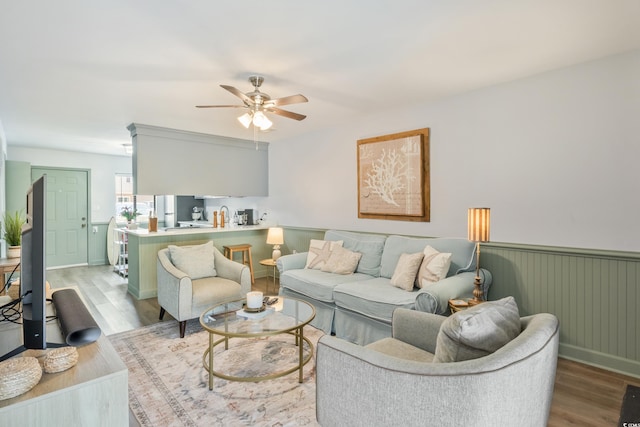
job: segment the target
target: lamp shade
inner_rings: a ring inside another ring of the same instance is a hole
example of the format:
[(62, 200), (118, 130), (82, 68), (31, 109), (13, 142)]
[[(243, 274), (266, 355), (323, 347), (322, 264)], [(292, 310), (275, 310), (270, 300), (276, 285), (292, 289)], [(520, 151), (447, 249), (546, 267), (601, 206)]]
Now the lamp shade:
[(252, 116), (248, 113), (246, 113), (238, 117), (238, 121), (246, 128), (248, 128), (251, 123), (252, 119)]
[(468, 208), (468, 240), (478, 242), (488, 242), (490, 237), (490, 208)]
[(280, 245), (284, 243), (283, 236), (283, 229), (279, 227), (272, 227), (268, 229), (268, 232), (267, 239), (266, 243), (272, 245)]

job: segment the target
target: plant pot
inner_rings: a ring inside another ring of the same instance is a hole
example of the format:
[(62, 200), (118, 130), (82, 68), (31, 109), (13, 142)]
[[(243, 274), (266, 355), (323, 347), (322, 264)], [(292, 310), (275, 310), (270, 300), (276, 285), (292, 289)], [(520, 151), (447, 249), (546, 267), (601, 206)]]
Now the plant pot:
[(21, 252), (21, 246), (8, 246), (7, 249), (7, 258), (20, 258)]

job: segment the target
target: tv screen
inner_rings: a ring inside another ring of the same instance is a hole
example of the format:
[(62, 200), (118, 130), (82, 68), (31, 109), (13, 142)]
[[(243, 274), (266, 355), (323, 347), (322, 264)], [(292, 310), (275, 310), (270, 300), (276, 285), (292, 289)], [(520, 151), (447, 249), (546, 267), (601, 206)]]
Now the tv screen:
[(34, 182), (27, 193), (27, 209), (26, 214), (27, 220), (22, 230), (20, 280), (20, 292), (22, 297), (23, 317), (23, 344), (26, 349), (46, 349), (46, 252), (45, 248), (46, 228), (46, 208), (45, 204), (46, 192), (46, 174)]

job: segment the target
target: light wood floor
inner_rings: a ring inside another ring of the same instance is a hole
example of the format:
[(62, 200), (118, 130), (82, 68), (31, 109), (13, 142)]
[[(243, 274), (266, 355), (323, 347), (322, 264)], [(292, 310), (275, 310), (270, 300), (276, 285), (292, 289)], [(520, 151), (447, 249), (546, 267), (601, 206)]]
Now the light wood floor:
[[(640, 386), (640, 378), (630, 377), (560, 358), (558, 362), (554, 396), (548, 426), (556, 427), (573, 426), (590, 427), (613, 426), (617, 425), (622, 400), (627, 384)], [(127, 281), (112, 271), (111, 266), (93, 266), (89, 267), (76, 267), (47, 271), (47, 278), (53, 289), (69, 286), (78, 286), (90, 311), (106, 336), (159, 322), (159, 307), (156, 299), (137, 300), (127, 293)], [(268, 294), (277, 294), (272, 279), (257, 278), (253, 288)], [(164, 320), (174, 322), (170, 315), (166, 314)], [(138, 425), (133, 419), (130, 426)]]

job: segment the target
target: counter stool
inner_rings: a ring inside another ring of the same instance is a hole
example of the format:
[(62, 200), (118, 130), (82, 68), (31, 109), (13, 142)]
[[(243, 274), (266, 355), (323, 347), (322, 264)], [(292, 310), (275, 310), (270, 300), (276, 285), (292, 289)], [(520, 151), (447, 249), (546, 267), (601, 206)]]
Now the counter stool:
[(249, 266), (251, 277), (251, 283), (254, 284), (254, 273), (252, 261), (251, 250), (251, 244), (238, 244), (236, 245), (231, 245), (223, 246), (225, 258), (226, 257), (233, 260), (233, 254), (236, 252), (242, 252), (242, 263)]

